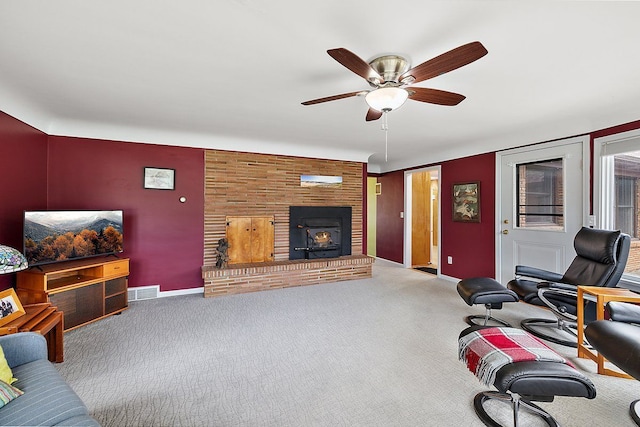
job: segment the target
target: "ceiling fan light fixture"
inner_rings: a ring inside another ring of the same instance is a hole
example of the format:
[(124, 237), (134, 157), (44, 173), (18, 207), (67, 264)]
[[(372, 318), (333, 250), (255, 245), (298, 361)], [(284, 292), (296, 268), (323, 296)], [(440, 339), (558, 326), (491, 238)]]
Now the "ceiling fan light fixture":
[(380, 88), (371, 91), (365, 96), (365, 100), (370, 108), (382, 112), (388, 112), (400, 108), (408, 98), (409, 94), (408, 91), (402, 88), (394, 87), (386, 87)]

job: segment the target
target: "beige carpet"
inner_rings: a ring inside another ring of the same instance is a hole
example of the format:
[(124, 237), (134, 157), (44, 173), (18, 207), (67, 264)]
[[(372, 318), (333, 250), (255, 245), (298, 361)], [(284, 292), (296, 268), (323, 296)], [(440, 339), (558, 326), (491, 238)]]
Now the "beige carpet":
[[(457, 358), (457, 336), (465, 328), (464, 315), (484, 312), (480, 307), (468, 307), (457, 294), (454, 283), (420, 272), (378, 261), (371, 279), (286, 289), (212, 299), (195, 295), (134, 302), (126, 312), (65, 334), (65, 362), (56, 366), (103, 426), (482, 426), (472, 409), (472, 397), (484, 388)], [(564, 426), (632, 426), (627, 410), (630, 401), (640, 396), (640, 382), (596, 375), (593, 361), (573, 361), (595, 382), (598, 392), (597, 399), (561, 398), (544, 405)], [(495, 314), (515, 323), (525, 317), (546, 315), (541, 309), (518, 303), (509, 305)], [(567, 357), (575, 359), (575, 349), (554, 347)]]

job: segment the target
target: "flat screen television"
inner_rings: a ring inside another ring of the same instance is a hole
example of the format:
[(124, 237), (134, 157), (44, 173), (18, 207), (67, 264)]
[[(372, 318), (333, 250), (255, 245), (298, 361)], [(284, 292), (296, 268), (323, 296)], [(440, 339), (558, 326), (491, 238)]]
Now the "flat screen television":
[(46, 210), (44, 211), (24, 211), (23, 251), (30, 267), (45, 264), (70, 260), (119, 253), (123, 251), (123, 210)]

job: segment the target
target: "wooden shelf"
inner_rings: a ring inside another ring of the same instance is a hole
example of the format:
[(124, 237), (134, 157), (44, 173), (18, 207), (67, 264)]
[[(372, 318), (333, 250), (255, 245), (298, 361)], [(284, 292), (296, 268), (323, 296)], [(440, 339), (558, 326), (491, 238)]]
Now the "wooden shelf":
[(78, 276), (66, 278), (55, 279), (48, 282), (47, 287), (50, 293), (57, 290), (62, 291), (68, 290), (68, 288), (76, 287), (81, 286), (85, 286), (88, 282), (95, 281), (99, 281), (102, 279), (98, 277), (88, 276)]
[(129, 268), (129, 259), (105, 258), (92, 258), (90, 259), (51, 264), (22, 271), (17, 273), (17, 283), (16, 290), (20, 301), (24, 304), (51, 303), (64, 313), (64, 326), (66, 331), (120, 312), (128, 308), (127, 291)]

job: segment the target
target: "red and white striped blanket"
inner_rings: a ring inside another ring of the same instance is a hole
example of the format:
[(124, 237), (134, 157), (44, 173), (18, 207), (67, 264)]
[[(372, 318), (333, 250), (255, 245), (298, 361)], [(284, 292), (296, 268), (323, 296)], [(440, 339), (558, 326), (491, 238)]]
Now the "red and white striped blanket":
[(493, 385), (498, 370), (507, 364), (524, 361), (545, 361), (563, 363), (573, 365), (542, 342), (527, 332), (516, 328), (496, 327), (478, 329), (459, 338), (459, 359), (465, 362), (469, 370), (475, 374), (478, 379), (486, 385)]

